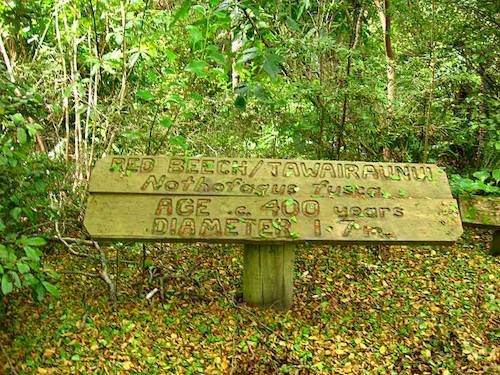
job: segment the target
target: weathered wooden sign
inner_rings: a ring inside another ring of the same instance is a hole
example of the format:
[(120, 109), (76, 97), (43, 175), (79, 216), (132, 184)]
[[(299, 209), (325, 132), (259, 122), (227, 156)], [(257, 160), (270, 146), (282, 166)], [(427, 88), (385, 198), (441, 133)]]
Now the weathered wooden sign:
[(180, 158), (176, 157), (110, 156), (99, 161), (93, 171), (89, 188), (90, 193), (84, 224), (92, 237), (106, 239), (173, 241), (210, 241), (215, 242), (278, 243), (308, 241), (327, 242), (445, 243), (454, 241), (463, 233), (457, 203), (452, 197), (445, 173), (435, 165), (330, 161), (216, 158)]
[(463, 224), (494, 229), (491, 245), (490, 252), (491, 255), (500, 255), (500, 197), (496, 196), (464, 196), (459, 197), (459, 205)]
[(471, 197), (461, 196), (459, 200), (462, 219), (463, 223), (474, 224), (479, 226), (483, 226), (496, 228), (500, 227), (500, 197), (490, 196), (483, 196), (485, 197), (477, 196)]

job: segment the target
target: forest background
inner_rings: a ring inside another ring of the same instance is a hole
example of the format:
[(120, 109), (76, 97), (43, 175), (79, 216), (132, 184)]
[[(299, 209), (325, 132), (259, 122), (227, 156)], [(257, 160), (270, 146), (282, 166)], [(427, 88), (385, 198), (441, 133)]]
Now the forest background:
[[(86, 185), (94, 162), (106, 154), (131, 154), (258, 157), (356, 160), (436, 163), (445, 168), (455, 193), (500, 194), (500, 110), (499, 7), (495, 0), (252, 1), (86, 0), (4, 0), (0, 5), (0, 263), (2, 314), (8, 314), (9, 297), (29, 299), (27, 292), (32, 292), (34, 300), (42, 301), (47, 293), (59, 298), (60, 290), (55, 285), (62, 275), (44, 262), (61, 238), (85, 238), (82, 221)], [(145, 260), (152, 250), (140, 246), (134, 250)], [(70, 255), (80, 256), (69, 243)]]

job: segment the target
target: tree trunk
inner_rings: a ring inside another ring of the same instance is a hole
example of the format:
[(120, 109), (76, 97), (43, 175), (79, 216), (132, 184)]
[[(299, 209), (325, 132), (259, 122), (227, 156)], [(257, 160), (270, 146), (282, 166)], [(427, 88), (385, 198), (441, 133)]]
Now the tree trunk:
[(435, 8), (435, 1), (433, 0), (432, 3), (432, 22), (431, 29), (430, 52), (431, 81), (428, 103), (425, 123), (424, 130), (424, 143), (423, 148), (422, 163), (427, 163), (429, 152), (429, 140), (431, 127), (432, 109), (432, 105), (434, 93), (435, 79), (435, 73), (434, 50), (434, 28), (435, 22), (434, 18)]
[(387, 80), (388, 118), (391, 119), (394, 111), (396, 70), (394, 59), (394, 52), (392, 47), (391, 34), (391, 19), (389, 11), (390, 7), (390, 0), (384, 0), (383, 5), (381, 0), (374, 0), (381, 23), (384, 37), (385, 54), (387, 63)]
[[(340, 160), (341, 156), (341, 149), (344, 135), (344, 131), (347, 117), (348, 109), (348, 91), (349, 89), (348, 84), (349, 82), (352, 64), (352, 53), (348, 54), (347, 62), (346, 73), (344, 98), (342, 108), (342, 112), (341, 123), (337, 133), (336, 158)], [(354, 35), (350, 43), (350, 50), (352, 51), (356, 49), (359, 37), (364, 9), (360, 7), (356, 23), (354, 30)]]
[(15, 78), (13, 72), (13, 68), (2, 38), (1, 33), (0, 34), (0, 52), (2, 55), (6, 68), (9, 78), (12, 83), (15, 83)]

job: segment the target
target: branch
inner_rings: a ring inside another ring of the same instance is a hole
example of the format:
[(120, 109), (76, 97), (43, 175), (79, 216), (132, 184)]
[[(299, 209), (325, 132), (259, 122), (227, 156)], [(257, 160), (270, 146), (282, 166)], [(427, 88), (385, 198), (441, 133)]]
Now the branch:
[[(89, 254), (79, 252), (75, 251), (72, 247), (68, 242), (77, 242), (77, 239), (67, 238), (63, 238), (61, 235), (58, 222), (55, 222), (55, 228), (57, 235), (56, 239), (62, 242), (70, 253), (71, 254), (75, 256), (87, 258), (94, 259), (96, 260), (97, 258)], [(89, 242), (93, 245), (92, 241), (87, 241)]]
[(54, 239), (67, 242), (70, 243), (74, 243), (86, 245), (90, 246), (94, 246), (94, 242), (90, 240), (86, 240), (77, 238), (65, 237), (56, 236)]
[(268, 42), (268, 41), (264, 39), (253, 19), (252, 19), (248, 13), (246, 8), (239, 7), (241, 8), (245, 16), (252, 25), (252, 26), (260, 38), (267, 48), (272, 48), (272, 47)]
[(121, 111), (126, 92), (127, 76), (128, 78), (127, 71), (127, 65), (126, 42), (126, 8), (125, 10), (126, 5), (123, 0), (120, 3), (121, 18), (122, 24), (122, 65), (123, 63), (122, 70), (122, 78), (120, 91), (119, 96), (119, 107)]
[(152, 298), (159, 290), (158, 288), (155, 288), (149, 292), (146, 296), (145, 299), (148, 300)]
[(13, 363), (12, 362), (10, 358), (7, 354), (2, 344), (0, 342), (0, 348), (8, 363), (12, 374), (17, 375), (18, 373), (15, 368)]
[(97, 57), (99, 58), (99, 44), (97, 30), (96, 20), (93, 3), (92, 4), (92, 0), (89, 0), (91, 12), (93, 23), (94, 34), (95, 38), (96, 50)]
[(2, 55), (10, 80), (13, 83), (15, 83), (15, 77), (14, 77), (12, 65), (6, 50), (1, 33), (0, 34), (0, 52)]
[[(269, 43), (263, 36), (255, 23), (255, 22), (250, 16), (248, 13), (246, 8), (239, 7), (241, 8), (245, 16), (249, 21), (252, 25), (252, 26), (255, 30), (259, 38), (264, 44), (269, 49), (273, 48), (273, 46), (269, 44)], [(288, 72), (282, 63), (280, 61), (279, 65), (283, 73), (287, 78), (291, 78)]]
[(100, 276), (104, 282), (108, 285), (110, 295), (114, 304), (117, 302), (116, 289), (115, 285), (109, 276), (108, 271), (108, 261), (106, 255), (104, 251), (99, 245), (98, 243), (94, 241), (94, 245), (97, 250), (98, 250), (100, 254), (100, 258), (102, 269), (100, 272)]
[[(69, 251), (72, 255), (89, 258), (95, 260), (99, 260), (99, 258), (89, 254), (84, 253), (80, 253), (73, 250), (71, 244), (90, 246), (95, 247), (94, 242), (95, 241), (76, 238), (68, 237), (55, 236), (52, 240), (59, 241), (66, 245)], [(120, 260), (121, 263), (132, 264), (139, 264), (139, 262), (137, 261), (124, 260)]]

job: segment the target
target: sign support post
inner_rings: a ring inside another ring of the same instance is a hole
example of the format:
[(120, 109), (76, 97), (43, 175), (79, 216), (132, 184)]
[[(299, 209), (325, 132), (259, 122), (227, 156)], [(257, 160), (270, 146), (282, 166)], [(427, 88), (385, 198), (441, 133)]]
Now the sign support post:
[(275, 244), (267, 245), (263, 244), (251, 245), (246, 244), (244, 248), (243, 293), (244, 301), (252, 305), (273, 307), (286, 309), (291, 306), (293, 298), (294, 260), (296, 245), (290, 244)]

